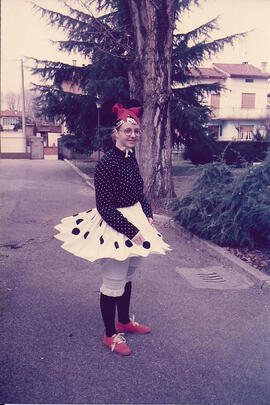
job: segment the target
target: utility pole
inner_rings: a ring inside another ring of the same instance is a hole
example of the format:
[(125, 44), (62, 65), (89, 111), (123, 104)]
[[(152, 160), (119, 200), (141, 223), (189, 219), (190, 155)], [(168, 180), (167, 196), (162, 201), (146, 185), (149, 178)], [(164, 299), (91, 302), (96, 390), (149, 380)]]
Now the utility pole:
[(24, 80), (24, 74), (23, 63), (23, 59), (21, 59), (21, 74), (22, 92), (22, 126), (23, 134), (25, 141), (25, 151), (27, 151), (26, 142), (26, 128), (25, 103), (25, 97)]

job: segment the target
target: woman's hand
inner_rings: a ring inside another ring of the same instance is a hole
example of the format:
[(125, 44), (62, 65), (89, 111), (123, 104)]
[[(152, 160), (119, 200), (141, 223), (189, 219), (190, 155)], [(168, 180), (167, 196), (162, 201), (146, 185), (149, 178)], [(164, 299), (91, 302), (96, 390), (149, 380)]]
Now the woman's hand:
[(141, 245), (144, 241), (145, 240), (143, 236), (139, 231), (133, 238), (132, 241), (133, 242), (138, 245)]
[(151, 217), (149, 217), (147, 218), (150, 225), (153, 225), (153, 218)]

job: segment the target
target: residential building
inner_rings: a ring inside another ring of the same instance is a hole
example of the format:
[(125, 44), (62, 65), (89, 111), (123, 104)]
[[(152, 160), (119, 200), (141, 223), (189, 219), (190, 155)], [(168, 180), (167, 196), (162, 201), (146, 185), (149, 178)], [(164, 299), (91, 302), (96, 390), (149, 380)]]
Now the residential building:
[(47, 123), (45, 124), (32, 122), (28, 119), (27, 119), (25, 136), (20, 125), (18, 130), (14, 130), (15, 124), (21, 124), (22, 120), (22, 114), (21, 112), (5, 110), (0, 112), (0, 122), (2, 127), (0, 134), (0, 158), (32, 158), (33, 140), (38, 140), (35, 138), (40, 138), (39, 144), (43, 150), (41, 154), (44, 159), (58, 159), (58, 139), (61, 135), (63, 133), (61, 125), (56, 125), (52, 123)]
[(22, 113), (18, 111), (4, 110), (5, 111), (0, 111), (0, 123), (2, 127), (3, 130), (13, 130), (15, 125), (20, 123), (22, 120)]
[(37, 124), (36, 127), (37, 136), (41, 136), (43, 138), (44, 152), (44, 159), (58, 159), (58, 140), (63, 132), (62, 131), (62, 126), (60, 125), (48, 124)]
[[(0, 139), (0, 157), (4, 157), (11, 154), (11, 157), (18, 156), (26, 157), (26, 140), (24, 136), (20, 125), (22, 121), (22, 113), (18, 111), (4, 110), (6, 111), (0, 111), (0, 122), (1, 126)], [(16, 128), (14, 127), (19, 126)]]
[(57, 145), (57, 141), (60, 136), (62, 132), (62, 128), (61, 125), (47, 124), (36, 124), (36, 130), (37, 136), (39, 136), (43, 137), (43, 142), (45, 147), (50, 147), (55, 146)]
[[(82, 95), (87, 94), (82, 89), (80, 86), (81, 85), (72, 79), (67, 81), (62, 81), (61, 86), (62, 90), (65, 92)], [(75, 60), (72, 60), (72, 63), (75, 69), (77, 65), (77, 60), (73, 59)]]
[(212, 109), (212, 115), (209, 124), (209, 132), (214, 133), (217, 140), (243, 141), (256, 139), (259, 137), (266, 137), (269, 119), (268, 114), (267, 102), (268, 82), (270, 74), (266, 72), (266, 63), (263, 62), (260, 69), (246, 62), (239, 64), (227, 64), (213, 63), (212, 68), (204, 68), (192, 69), (193, 83), (210, 83), (219, 82), (224, 88), (220, 94), (211, 94), (206, 97), (205, 101)]

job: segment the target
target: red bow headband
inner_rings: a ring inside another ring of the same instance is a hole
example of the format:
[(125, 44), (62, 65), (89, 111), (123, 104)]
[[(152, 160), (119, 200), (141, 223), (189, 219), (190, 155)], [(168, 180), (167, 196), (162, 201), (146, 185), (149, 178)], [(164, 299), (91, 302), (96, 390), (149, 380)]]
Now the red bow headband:
[(116, 126), (117, 128), (123, 124), (125, 122), (130, 122), (133, 124), (139, 124), (138, 116), (139, 116), (141, 109), (141, 107), (134, 107), (127, 109), (124, 108), (120, 103), (116, 103), (112, 108), (112, 112), (117, 114), (117, 121)]

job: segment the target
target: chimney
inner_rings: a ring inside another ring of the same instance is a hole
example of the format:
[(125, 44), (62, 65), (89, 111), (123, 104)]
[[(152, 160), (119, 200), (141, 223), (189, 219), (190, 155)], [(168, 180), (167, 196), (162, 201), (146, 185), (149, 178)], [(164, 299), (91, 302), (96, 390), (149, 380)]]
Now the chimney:
[(73, 67), (74, 66), (76, 66), (77, 60), (72, 60)]
[(266, 72), (267, 68), (267, 62), (261, 62), (261, 70), (262, 72)]

